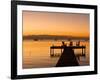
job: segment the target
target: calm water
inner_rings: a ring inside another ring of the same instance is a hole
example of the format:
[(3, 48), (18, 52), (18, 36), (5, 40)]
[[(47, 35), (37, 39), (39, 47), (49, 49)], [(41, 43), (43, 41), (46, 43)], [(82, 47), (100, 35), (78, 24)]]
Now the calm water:
[[(38, 41), (28, 40), (24, 40), (23, 43), (23, 68), (34, 68), (49, 67), (54, 67), (59, 59), (59, 57), (57, 57), (51, 58), (50, 55), (50, 46), (54, 45), (58, 46), (56, 45), (60, 46), (61, 45), (61, 41)], [(87, 41), (88, 42), (83, 41), (85, 42), (81, 42), (80, 45), (86, 45), (86, 57), (84, 58), (85, 57), (81, 57), (79, 62), (81, 66), (82, 65), (89, 65), (89, 42)], [(79, 48), (78, 50), (74, 50), (75, 54), (81, 53), (81, 51)], [(59, 53), (62, 51), (60, 50), (55, 50), (55, 53)], [(64, 42), (67, 44), (69, 44), (69, 42), (67, 41)], [(76, 42), (74, 40), (73, 44), (75, 45)]]

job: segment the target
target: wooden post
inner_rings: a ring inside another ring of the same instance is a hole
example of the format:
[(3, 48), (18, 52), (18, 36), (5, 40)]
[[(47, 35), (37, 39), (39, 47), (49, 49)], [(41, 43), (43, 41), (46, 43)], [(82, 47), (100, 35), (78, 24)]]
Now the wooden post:
[(51, 49), (50, 47), (50, 56), (54, 56), (54, 49)]
[(84, 56), (86, 53), (86, 48), (84, 48)]
[(54, 57), (54, 49), (52, 49), (53, 55)]

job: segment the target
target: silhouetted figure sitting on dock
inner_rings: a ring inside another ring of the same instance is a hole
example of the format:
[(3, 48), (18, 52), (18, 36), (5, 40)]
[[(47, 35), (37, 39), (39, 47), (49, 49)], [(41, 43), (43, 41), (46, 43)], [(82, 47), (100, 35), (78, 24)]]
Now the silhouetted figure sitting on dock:
[(73, 42), (71, 40), (69, 46), (73, 46)]
[(62, 43), (62, 47), (66, 47), (67, 46), (63, 40)]
[(80, 41), (78, 41), (77, 43), (76, 41), (76, 46), (80, 46)]
[[(57, 63), (56, 66), (56, 67), (60, 67), (71, 66), (79, 66), (79, 64), (74, 53), (74, 50), (72, 48), (68, 47), (63, 43), (65, 42), (62, 42), (64, 49), (63, 53), (61, 54), (60, 58)], [(72, 43), (71, 42), (71, 44), (72, 44)]]

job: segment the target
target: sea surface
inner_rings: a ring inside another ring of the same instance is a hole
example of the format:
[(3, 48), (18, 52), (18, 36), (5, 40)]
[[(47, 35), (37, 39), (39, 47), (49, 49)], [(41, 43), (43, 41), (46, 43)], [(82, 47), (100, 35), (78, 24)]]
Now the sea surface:
[[(60, 46), (62, 45), (62, 41), (61, 40), (57, 41), (51, 40), (41, 40), (37, 41), (31, 40), (23, 40), (23, 53), (22, 51), (23, 55), (22, 57), (23, 67), (24, 69), (35, 68), (42, 68), (51, 67), (55, 67), (55, 66), (57, 63), (60, 57), (61, 56), (55, 57), (50, 57), (50, 46), (54, 45), (55, 46)], [(90, 51), (89, 41), (82, 41), (81, 40), (80, 45), (85, 45), (86, 47), (86, 57), (80, 57), (80, 60), (78, 60), (81, 67), (82, 66), (89, 65), (89, 61), (90, 57), (89, 59)], [(81, 54), (82, 50), (80, 49), (78, 49), (73, 51), (75, 52), (73, 53), (77, 54)], [(61, 54), (61, 50), (59, 49), (55, 49), (57, 50), (54, 50), (55, 55), (56, 53), (59, 54), (57, 53)], [(69, 41), (65, 40), (66, 45), (69, 46)], [(73, 43), (73, 45), (76, 45), (76, 42), (79, 40), (74, 40)]]

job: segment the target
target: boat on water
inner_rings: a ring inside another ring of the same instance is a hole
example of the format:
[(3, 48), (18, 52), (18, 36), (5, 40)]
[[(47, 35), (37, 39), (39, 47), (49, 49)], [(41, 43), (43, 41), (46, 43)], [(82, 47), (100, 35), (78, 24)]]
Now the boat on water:
[(34, 39), (34, 41), (38, 41), (38, 39)]

